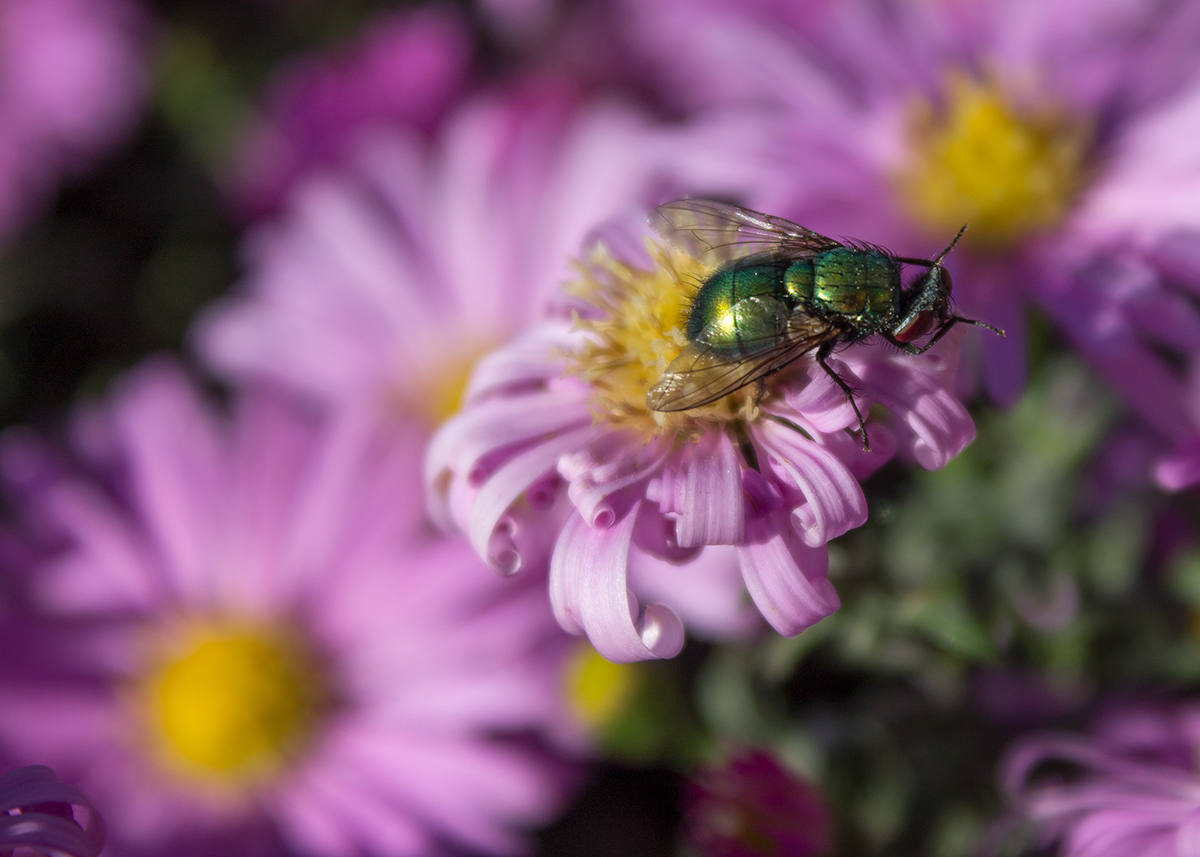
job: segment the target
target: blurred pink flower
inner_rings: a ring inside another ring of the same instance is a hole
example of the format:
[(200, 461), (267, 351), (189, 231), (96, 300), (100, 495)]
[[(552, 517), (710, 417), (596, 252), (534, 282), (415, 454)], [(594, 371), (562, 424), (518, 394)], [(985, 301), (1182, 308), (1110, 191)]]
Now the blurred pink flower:
[(148, 88), (144, 49), (146, 23), (133, 5), (125, 0), (3, 0), (0, 4), (0, 237), (12, 234), (25, 219), (45, 205), (60, 181), (77, 175), (130, 131)]
[(1025, 313), (1032, 304), (1068, 326), (1090, 301), (1102, 299), (1103, 281), (1085, 281), (1079, 301), (1057, 301), (1081, 263), (1116, 242), (1150, 248), (1180, 228), (1200, 229), (1200, 148), (1191, 144), (1200, 125), (1200, 5), (1116, 0), (1097, 5), (1068, 0), (896, 3), (873, 0), (799, 3), (653, 0), (628, 4), (629, 31), (648, 57), (659, 58), (670, 97), (694, 110), (696, 124), (728, 162), (751, 161), (761, 172), (741, 190), (743, 201), (830, 234), (857, 236), (892, 247), (936, 247), (966, 222), (956, 297), (965, 314), (986, 319), (1009, 332), (1005, 339), (968, 332), (963, 356), (981, 362), (984, 382), (996, 400), (1010, 401), (1024, 389)]
[[(1162, 857), (1193, 854), (1200, 836), (1200, 771), (1197, 767), (1197, 753), (1200, 749), (1200, 710), (1192, 704), (1172, 709), (1126, 710), (1104, 719), (1090, 737), (1060, 734), (1030, 736), (1011, 748), (1002, 770), (1002, 781), (1017, 816), (1034, 824), (1044, 843), (1060, 842), (1063, 857)], [(1073, 778), (1033, 776), (1037, 767), (1049, 764), (1059, 769), (1065, 764), (1077, 773)]]
[(220, 373), (239, 378), (268, 378), (329, 403), (367, 402), (384, 409), (408, 411), (434, 425), (456, 408), (469, 368), (481, 353), (507, 340), (537, 313), (569, 270), (568, 263), (588, 228), (653, 194), (653, 140), (642, 117), (617, 103), (582, 103), (563, 87), (533, 85), (502, 96), (477, 98), (457, 109), (431, 144), (398, 127), (361, 139), (345, 170), (311, 176), (302, 184), (284, 217), (255, 231), (248, 245), (249, 272), (240, 294), (202, 316), (195, 333), (199, 350)]
[(481, 572), (466, 546), (433, 536), (423, 522), (417, 477), (419, 438), (345, 413), (338, 422), (316, 421), (264, 390), (238, 397), (231, 422), (214, 419), (176, 368), (157, 362), (124, 381), (112, 404), (78, 420), (73, 447), (96, 478), (73, 476), (25, 430), (6, 436), (0, 461), (25, 537), (46, 546), (44, 558), (21, 567), (34, 608), (0, 677), (0, 737), (24, 756), (50, 762), (101, 799), (111, 838), (109, 853), (268, 853), (281, 839), (307, 855), (430, 854), (446, 843), (482, 852), (510, 853), (523, 844), (520, 830), (549, 820), (565, 796), (567, 768), (543, 750), (536, 736), (564, 731), (562, 677), (569, 641), (555, 626), (540, 585), (516, 586)]
[(385, 15), (367, 23), (355, 43), (333, 58), (306, 57), (282, 68), (269, 84), (260, 119), (251, 129), (239, 152), (230, 189), (240, 210), (249, 217), (276, 212), (296, 183), (312, 172), (339, 166), (348, 158), (360, 137), (382, 127), (402, 127), (412, 134), (429, 135), (466, 86), (472, 59), (472, 37), (464, 21), (448, 7), (425, 7)]
[[(614, 227), (592, 251), (560, 307), (522, 337), (482, 358), (471, 377), (463, 408), (438, 430), (426, 458), (426, 478), (435, 520), (463, 531), (492, 568), (505, 574), (550, 564), (550, 597), (559, 622), (569, 632), (586, 635), (601, 654), (615, 662), (674, 656), (683, 645), (683, 625), (672, 607), (658, 602), (642, 608), (641, 597), (684, 590), (688, 575), (734, 558), (750, 597), (768, 622), (783, 635), (795, 635), (838, 608), (838, 596), (826, 577), (827, 541), (864, 522), (868, 510), (858, 481), (899, 451), (931, 470), (942, 466), (974, 438), (974, 423), (946, 386), (953, 381), (942, 350), (917, 359), (883, 347), (853, 346), (831, 362), (855, 391), (862, 414), (878, 402), (892, 418), (868, 423), (873, 452), (861, 450), (854, 411), (841, 390), (807, 358), (770, 377), (767, 396), (756, 403), (753, 385), (699, 409), (668, 415), (646, 409), (646, 394), (679, 347), (669, 331), (680, 328), (690, 284), (704, 277), (698, 263), (634, 236)], [(679, 583), (652, 591), (660, 576)]]
[(761, 751), (751, 751), (734, 756), (721, 765), (703, 768), (694, 774), (687, 783), (683, 837), (702, 857), (822, 857), (832, 851), (833, 819), (820, 793), (815, 787), (786, 770), (771, 756)]
[[(36, 854), (52, 854), (58, 857), (97, 857), (104, 843), (105, 829), (103, 820), (83, 795), (76, 789), (58, 780), (53, 771), (44, 766), (36, 765), (18, 769), (0, 776), (0, 853), (11, 855), (14, 848), (30, 849)], [(78, 823), (72, 806), (82, 810), (83, 824)]]

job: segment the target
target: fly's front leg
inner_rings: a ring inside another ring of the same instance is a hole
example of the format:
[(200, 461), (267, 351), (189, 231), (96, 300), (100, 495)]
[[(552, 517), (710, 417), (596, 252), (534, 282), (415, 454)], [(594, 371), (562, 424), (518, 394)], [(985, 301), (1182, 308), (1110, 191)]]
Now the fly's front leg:
[(1002, 337), (1006, 336), (1005, 331), (983, 321), (956, 316), (946, 320), (930, 339), (923, 346), (916, 346), (911, 343), (899, 341), (889, 334), (885, 334), (885, 339), (908, 354), (919, 355), (929, 350), (957, 324), (962, 323), (983, 327)]
[(869, 452), (871, 449), (863, 417), (855, 401), (852, 388), (827, 364), (826, 359), (832, 352), (833, 343), (826, 343), (817, 351), (815, 359), (827, 375), (834, 381), (847, 397), (857, 419), (864, 451)]

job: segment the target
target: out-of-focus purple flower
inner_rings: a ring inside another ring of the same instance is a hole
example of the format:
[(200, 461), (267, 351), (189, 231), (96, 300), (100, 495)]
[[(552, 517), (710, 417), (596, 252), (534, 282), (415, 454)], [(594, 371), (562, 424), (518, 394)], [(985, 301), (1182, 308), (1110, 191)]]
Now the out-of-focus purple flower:
[[(1044, 843), (1060, 842), (1064, 857), (1161, 857), (1194, 854), (1200, 838), (1200, 769), (1196, 766), (1200, 745), (1200, 707), (1183, 705), (1173, 708), (1126, 710), (1103, 719), (1091, 736), (1056, 734), (1028, 736), (1012, 748), (1002, 768), (1002, 783), (1012, 801), (1016, 816), (1034, 824)], [(1036, 769), (1044, 765), (1053, 765), (1059, 776), (1035, 776)], [(1064, 764), (1075, 772), (1070, 778), (1060, 774)]]
[(282, 221), (259, 228), (249, 243), (249, 273), (241, 295), (215, 308), (200, 322), (196, 337), (200, 351), (218, 371), (239, 378), (267, 378), (331, 403), (366, 402), (387, 410), (404, 409), (434, 425), (456, 408), (470, 368), (481, 353), (505, 341), (536, 315), (562, 279), (569, 275), (568, 260), (593, 225), (652, 195), (654, 141), (638, 113), (614, 103), (583, 105), (561, 86), (534, 85), (506, 95), (473, 100), (449, 118), (433, 145), (397, 128), (361, 141), (347, 170), (309, 178), (301, 187)]
[(810, 784), (783, 769), (772, 757), (758, 750), (733, 757), (720, 766), (701, 769), (687, 782), (683, 838), (704, 857), (821, 857), (830, 853), (832, 846), (832, 819), (819, 792)]
[(230, 188), (239, 209), (248, 216), (260, 216), (277, 210), (297, 181), (311, 172), (340, 165), (352, 152), (357, 141), (375, 128), (399, 126), (416, 135), (430, 135), (468, 81), (473, 45), (467, 26), (450, 8), (428, 7), (387, 15), (367, 24), (357, 43), (333, 58), (306, 58), (284, 68), (269, 85), (261, 118), (250, 131), (238, 157)]
[[(104, 843), (105, 830), (104, 821), (80, 791), (59, 781), (52, 770), (44, 766), (36, 765), (18, 769), (0, 776), (0, 854), (11, 855), (14, 848), (31, 849), (33, 853), (61, 857), (97, 857)], [(78, 807), (84, 818), (82, 824), (77, 822), (73, 807)]]
[(571, 641), (556, 628), (540, 585), (516, 586), (481, 572), (467, 547), (433, 536), (424, 523), (419, 486), (419, 437), (344, 413), (338, 421), (315, 420), (266, 390), (240, 395), (230, 422), (214, 419), (175, 367), (153, 363), (126, 381), (111, 405), (83, 417), (76, 427), (74, 450), (95, 478), (72, 475), (26, 431), (7, 435), (0, 457), (3, 475), (22, 517), (20, 532), (43, 546), (43, 558), (20, 569), (33, 607), (0, 668), (0, 738), (25, 757), (44, 759), (98, 797), (109, 825), (110, 853), (273, 853), (283, 840), (306, 855), (429, 854), (446, 842), (474, 851), (509, 854), (522, 844), (521, 829), (545, 822), (564, 798), (566, 769), (536, 739), (563, 729), (562, 665)]
[(550, 564), (550, 598), (562, 627), (587, 636), (600, 653), (616, 662), (674, 656), (683, 645), (683, 625), (670, 605), (640, 603), (660, 574), (683, 583), (690, 572), (735, 561), (751, 598), (770, 625), (787, 636), (798, 633), (838, 608), (838, 597), (827, 577), (827, 541), (864, 522), (867, 508), (858, 481), (898, 451), (929, 469), (941, 467), (975, 437), (972, 420), (947, 387), (953, 382), (944, 351), (917, 358), (877, 346), (848, 348), (832, 364), (854, 390), (862, 414), (878, 402), (890, 417), (868, 423), (873, 452), (861, 449), (854, 410), (838, 386), (809, 359), (769, 376), (760, 402), (754, 384), (704, 407), (668, 414), (648, 410), (645, 397), (682, 345), (688, 298), (708, 270), (696, 261), (615, 227), (580, 266), (562, 307), (520, 338), (482, 358), (470, 379), (463, 408), (437, 431), (426, 458), (426, 477), (435, 518), (466, 533), (478, 553), (501, 574)]
[[(1146, 439), (1146, 452), (1160, 458), (1154, 472), (1161, 487), (1177, 491), (1200, 482), (1200, 397), (1197, 393), (1197, 362), (1200, 357), (1200, 313), (1195, 300), (1200, 290), (1200, 231), (1177, 230), (1150, 245), (1140, 246), (1134, 241), (1114, 243), (1078, 264), (1057, 290), (1043, 297), (1043, 302), (1055, 315), (1066, 335), (1159, 437)], [(1164, 440), (1171, 450), (1163, 456), (1154, 446), (1162, 446)]]
[(956, 297), (967, 315), (987, 319), (1009, 332), (1006, 339), (969, 334), (964, 356), (981, 362), (986, 387), (999, 401), (1010, 401), (1022, 390), (1025, 367), (1024, 312), (1033, 304), (1067, 325), (1102, 295), (1103, 283), (1088, 280), (1080, 301), (1058, 300), (1080, 262), (1117, 241), (1150, 248), (1178, 229), (1200, 229), (1200, 149), (1190, 143), (1200, 122), (1200, 7), (1193, 3), (1114, 0), (1097, 6), (1070, 0), (896, 3), (873, 0), (801, 3), (656, 0), (629, 4), (630, 30), (648, 55), (660, 58), (673, 95), (692, 109), (728, 162), (749, 160), (761, 166), (761, 178), (743, 188), (744, 201), (830, 234), (857, 236), (889, 246), (938, 246), (967, 222)]
[(145, 23), (132, 5), (124, 0), (5, 0), (0, 5), (0, 237), (11, 234), (23, 220), (45, 204), (60, 179), (72, 177), (129, 132), (145, 97), (147, 85), (144, 55)]

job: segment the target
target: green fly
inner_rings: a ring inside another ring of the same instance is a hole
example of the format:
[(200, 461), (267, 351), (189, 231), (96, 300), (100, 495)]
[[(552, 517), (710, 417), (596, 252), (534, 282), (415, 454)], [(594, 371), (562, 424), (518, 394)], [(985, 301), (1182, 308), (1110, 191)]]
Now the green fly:
[[(965, 226), (934, 260), (897, 256), (878, 246), (859, 241), (839, 242), (786, 220), (715, 200), (683, 199), (661, 205), (650, 214), (651, 227), (678, 250), (716, 269), (704, 280), (692, 302), (684, 329), (688, 343), (647, 394), (647, 406), (654, 411), (682, 411), (705, 405), (776, 372), (811, 351), (816, 362), (846, 395), (857, 417), (865, 451), (870, 449), (864, 421), (848, 384), (826, 362), (835, 349), (877, 335), (909, 354), (923, 354), (959, 322), (980, 326), (1003, 336), (1005, 332), (987, 323), (953, 314), (951, 306), (952, 278), (942, 262), (965, 231)], [(903, 289), (900, 265), (920, 266), (926, 270)], [(926, 335), (931, 336), (922, 346), (913, 343)]]

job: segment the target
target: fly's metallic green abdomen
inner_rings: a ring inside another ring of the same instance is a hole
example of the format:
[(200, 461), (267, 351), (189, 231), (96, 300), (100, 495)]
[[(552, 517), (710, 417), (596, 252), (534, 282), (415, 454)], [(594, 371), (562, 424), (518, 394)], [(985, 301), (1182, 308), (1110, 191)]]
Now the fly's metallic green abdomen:
[[(722, 268), (707, 279), (694, 300), (688, 316), (685, 332), (690, 341), (695, 341), (707, 328), (707, 342), (727, 356), (748, 356), (770, 346), (783, 331), (788, 317), (798, 301), (789, 294), (787, 274), (792, 261), (775, 257), (749, 257)], [(811, 292), (811, 267), (808, 288)]]
[(841, 322), (867, 333), (876, 331), (896, 316), (900, 291), (899, 268), (892, 259), (876, 252), (840, 247), (801, 260), (774, 254), (758, 254), (732, 262), (707, 278), (692, 304), (685, 331), (689, 341), (697, 342), (703, 332), (705, 344), (721, 355), (748, 357), (772, 347), (786, 332), (789, 317), (798, 307), (814, 315)]

